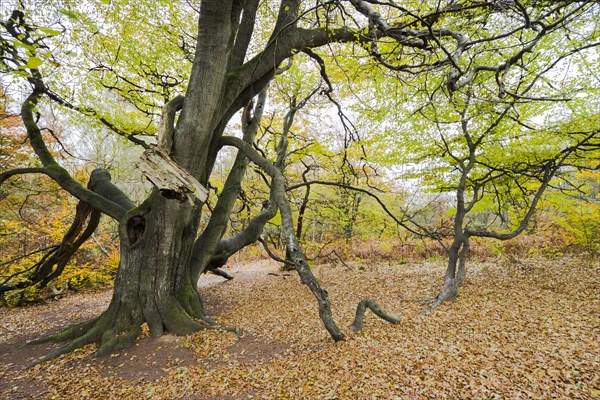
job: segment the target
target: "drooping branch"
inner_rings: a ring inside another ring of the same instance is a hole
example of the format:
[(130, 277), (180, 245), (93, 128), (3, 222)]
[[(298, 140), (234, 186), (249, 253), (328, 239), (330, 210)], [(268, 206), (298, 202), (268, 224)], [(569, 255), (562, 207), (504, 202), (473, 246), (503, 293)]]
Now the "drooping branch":
[[(0, 285), (0, 295), (7, 292), (37, 285), (40, 289), (44, 287), (54, 279), (60, 275), (71, 258), (84, 242), (88, 239), (98, 226), (101, 214), (97, 211), (93, 210), (86, 204), (80, 202), (77, 207), (74, 220), (70, 228), (64, 236), (60, 245), (51, 247), (49, 252), (36, 263), (24, 271), (13, 274), (4, 280)], [(19, 274), (33, 270), (27, 277), (27, 279), (14, 282), (9, 281)]]
[[(54, 279), (62, 274), (65, 267), (77, 250), (87, 241), (97, 228), (100, 221), (101, 213), (96, 210), (89, 211), (89, 217), (86, 227), (84, 218), (87, 217), (89, 206), (80, 202), (77, 208), (75, 219), (71, 227), (65, 235), (60, 246), (54, 254), (45, 262), (40, 267), (37, 273), (30, 278), (33, 281), (39, 281), (39, 287), (44, 287)], [(56, 264), (55, 271), (50, 269)]]
[(43, 92), (51, 99), (62, 106), (86, 116), (93, 117), (112, 132), (124, 138), (138, 146), (147, 147), (147, 145), (145, 141), (138, 138), (136, 135), (140, 135), (144, 132), (128, 132), (120, 128), (101, 114), (96, 110), (91, 108), (81, 107), (74, 104), (65, 99), (44, 85), (43, 86)]
[(0, 174), (0, 186), (8, 179), (13, 176), (25, 174), (32, 174), (37, 173), (48, 174), (48, 170), (45, 168), (40, 168), (33, 167), (31, 168), (18, 168), (6, 171)]
[(210, 269), (210, 273), (220, 276), (228, 280), (232, 280), (233, 278), (233, 276), (227, 272), (222, 270), (218, 268), (212, 268), (214, 269)]
[(271, 185), (272, 195), (276, 203), (279, 208), (282, 219), (282, 226), (287, 247), (289, 249), (291, 261), (293, 262), (303, 284), (307, 285), (317, 300), (319, 308), (319, 315), (325, 327), (335, 341), (343, 340), (344, 335), (335, 322), (332, 315), (330, 302), (327, 291), (321, 287), (319, 282), (312, 272), (302, 251), (295, 234), (292, 213), (291, 209), (285, 195), (285, 183), (283, 175), (277, 167), (259, 154), (251, 145), (237, 138), (228, 136), (221, 138), (221, 144), (236, 147), (241, 151), (253, 162), (263, 169), (272, 179)]
[[(213, 211), (208, 226), (198, 240), (194, 258), (195, 268), (201, 269), (204, 264), (200, 257), (208, 258), (206, 251), (210, 242), (223, 236), (230, 214), (235, 202), (241, 191), (241, 183), (247, 167), (248, 160), (243, 152), (239, 152), (229, 174), (223, 190)], [(228, 258), (246, 246), (258, 240), (266, 223), (276, 215), (277, 209), (276, 203), (272, 197), (264, 203), (262, 211), (253, 218), (245, 229), (231, 237), (220, 240), (206, 267), (209, 270), (220, 267), (226, 263)], [(252, 103), (248, 104), (242, 114), (243, 142), (252, 143), (257, 133), (263, 113), (266, 100), (268, 85), (259, 93), (256, 105), (252, 114)], [(278, 159), (276, 163), (279, 168), (283, 168), (287, 145), (287, 135), (292, 126), (295, 113), (318, 91), (315, 89), (297, 105), (295, 97), (291, 100), (290, 108), (284, 119), (284, 127), (281, 141), (278, 147)], [(276, 69), (275, 74), (282, 74), (291, 67), (292, 63), (291, 60), (285, 65)]]
[(23, 275), (37, 268), (58, 249), (60, 245), (52, 245), (32, 252), (22, 256), (14, 258), (0, 265), (1, 266), (12, 264), (14, 262), (41, 252), (47, 251), (38, 262), (25, 269), (17, 271), (9, 275), (4, 277), (4, 280), (0, 284), (0, 294), (13, 290), (25, 288), (29, 286), (29, 284), (26, 280), (18, 282), (9, 282), (19, 275)]
[(68, 172), (58, 164), (48, 149), (44, 141), (40, 130), (35, 120), (33, 111), (39, 102), (43, 92), (37, 84), (33, 91), (22, 104), (21, 109), (21, 116), (26, 129), (31, 146), (44, 166), (44, 171), (39, 171), (45, 173), (53, 179), (65, 190), (80, 200), (91, 205), (95, 209), (110, 216), (119, 221), (125, 214), (127, 209), (120, 204), (91, 190), (87, 189), (78, 182), (72, 178)]
[[(410, 232), (420, 237), (429, 237), (435, 239), (433, 240), (441, 241), (442, 237), (436, 232), (432, 232), (425, 227), (408, 218), (404, 217), (401, 218), (395, 215), (387, 206), (379, 196), (366, 189), (336, 182), (314, 180), (310, 181), (304, 182), (289, 186), (286, 191), (294, 190), (303, 187), (308, 187), (312, 185), (318, 185), (339, 187), (341, 188), (363, 193), (372, 198), (379, 204), (383, 211), (399, 225), (406, 229)], [(416, 227), (414, 228), (406, 224), (410, 222)]]
[(272, 259), (285, 265), (291, 266), (293, 269), (295, 265), (292, 261), (290, 261), (282, 258), (273, 253), (269, 247), (267, 242), (261, 237), (259, 237), (258, 241), (263, 247), (268, 256)]
[[(248, 144), (235, 137), (226, 136), (221, 138), (221, 144), (237, 147), (241, 151), (253, 162), (258, 165), (268, 174), (272, 176), (272, 194), (279, 207), (282, 219), (282, 226), (290, 256), (290, 260), (294, 265), (303, 283), (308, 286), (318, 301), (320, 317), (333, 339), (337, 341), (343, 339), (344, 335), (339, 329), (333, 319), (327, 291), (321, 287), (319, 282), (312, 273), (300, 246), (294, 230), (292, 212), (289, 203), (285, 197), (285, 184), (283, 175), (280, 169), (263, 157)], [(357, 315), (353, 327), (361, 328), (366, 306), (372, 310), (375, 314), (389, 322), (395, 323), (399, 322), (400, 318), (388, 313), (371, 300), (362, 300), (357, 309)]]
[(540, 182), (540, 186), (535, 191), (528, 205), (527, 211), (515, 229), (510, 232), (502, 233), (493, 231), (473, 229), (467, 227), (464, 232), (470, 236), (481, 237), (487, 237), (499, 240), (509, 240), (515, 238), (525, 230), (536, 211), (538, 204), (546, 190), (550, 185), (551, 180), (556, 176), (560, 169), (567, 165), (570, 157), (578, 152), (583, 147), (589, 146), (600, 133), (600, 131), (595, 130), (586, 133), (584, 137), (575, 144), (561, 151), (541, 166), (542, 175), (538, 178)]
[(217, 268), (225, 264), (229, 258), (243, 248), (259, 240), (265, 225), (270, 220), (276, 215), (278, 209), (273, 198), (268, 201), (265, 201), (263, 209), (249, 222), (248, 226), (238, 233), (220, 241), (210, 262), (207, 268), (212, 269)]

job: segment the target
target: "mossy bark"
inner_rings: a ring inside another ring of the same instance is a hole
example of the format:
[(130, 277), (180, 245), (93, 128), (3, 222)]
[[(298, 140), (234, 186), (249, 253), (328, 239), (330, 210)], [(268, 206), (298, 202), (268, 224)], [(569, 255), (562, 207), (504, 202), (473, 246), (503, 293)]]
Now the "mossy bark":
[(108, 309), (94, 320), (71, 327), (60, 333), (42, 338), (33, 343), (50, 340), (59, 341), (69, 340), (68, 345), (39, 361), (44, 361), (91, 343), (99, 344), (97, 354), (105, 354), (117, 349), (131, 345), (140, 334), (142, 324), (147, 323), (152, 337), (159, 337), (166, 331), (177, 334), (190, 334), (202, 329), (220, 329), (205, 315), (196, 285), (190, 278), (189, 263), (195, 237), (188, 232), (198, 226), (198, 207), (162, 198), (156, 189), (154, 194), (140, 206), (129, 211), (119, 225), (121, 258), (112, 299)]

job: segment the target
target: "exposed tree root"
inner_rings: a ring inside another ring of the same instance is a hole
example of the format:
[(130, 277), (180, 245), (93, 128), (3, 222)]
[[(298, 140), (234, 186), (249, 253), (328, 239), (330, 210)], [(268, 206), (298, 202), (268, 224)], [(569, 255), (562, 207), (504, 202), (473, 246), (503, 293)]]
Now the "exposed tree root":
[(374, 314), (383, 319), (393, 324), (397, 324), (401, 321), (400, 317), (393, 314), (389, 313), (379, 306), (374, 300), (370, 299), (363, 299), (357, 306), (355, 318), (351, 328), (353, 332), (357, 332), (361, 330), (363, 325), (364, 316), (367, 308), (371, 310)]
[[(69, 341), (66, 345), (54, 352), (34, 362), (30, 367), (56, 358), (62, 355), (91, 344), (97, 344), (96, 356), (103, 356), (123, 348), (131, 346), (142, 333), (142, 325), (145, 321), (140, 306), (131, 306), (119, 300), (111, 304), (107, 310), (98, 317), (86, 322), (74, 325), (54, 334), (45, 335), (37, 339), (29, 341), (25, 345), (32, 345), (50, 342), (62, 342)], [(177, 334), (188, 334), (208, 329), (235, 333), (238, 337), (242, 334), (239, 328), (199, 322), (186, 315), (181, 314), (163, 322), (168, 331)]]
[(23, 346), (35, 345), (50, 342), (58, 342), (65, 341), (79, 337), (94, 325), (94, 324), (99, 318), (95, 318), (85, 322), (73, 325), (57, 333), (49, 334), (42, 335), (41, 337), (26, 342)]
[(461, 287), (464, 280), (464, 269), (459, 271), (459, 273), (454, 278), (447, 280), (437, 297), (422, 303), (424, 305), (428, 305), (428, 307), (419, 314), (422, 316), (426, 316), (443, 303), (449, 301), (454, 301), (457, 297), (459, 288)]
[(213, 269), (209, 269), (211, 270), (207, 271), (215, 275), (220, 276), (228, 280), (232, 280), (233, 278), (233, 276), (227, 272), (221, 269), (217, 268)]

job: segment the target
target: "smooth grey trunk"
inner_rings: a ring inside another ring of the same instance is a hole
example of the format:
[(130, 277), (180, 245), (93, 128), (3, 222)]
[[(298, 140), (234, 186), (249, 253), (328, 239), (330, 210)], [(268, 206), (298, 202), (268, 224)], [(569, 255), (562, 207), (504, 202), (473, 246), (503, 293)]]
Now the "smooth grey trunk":
[(466, 276), (466, 261), (469, 251), (469, 241), (468, 236), (465, 236), (462, 243), (452, 246), (449, 251), (448, 261), (444, 283), (438, 294), (435, 298), (428, 302), (430, 305), (428, 308), (421, 312), (421, 315), (427, 315), (437, 307), (444, 302), (455, 300)]

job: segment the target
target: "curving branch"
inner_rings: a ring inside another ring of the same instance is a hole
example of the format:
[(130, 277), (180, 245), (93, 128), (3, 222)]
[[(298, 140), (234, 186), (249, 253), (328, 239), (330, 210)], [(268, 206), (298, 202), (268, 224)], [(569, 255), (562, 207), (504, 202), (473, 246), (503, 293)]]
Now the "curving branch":
[(249, 144), (238, 138), (229, 136), (225, 136), (220, 139), (220, 144), (224, 146), (233, 146), (242, 152), (253, 162), (265, 171), (272, 179), (271, 188), (273, 197), (280, 211), (285, 240), (290, 253), (290, 259), (293, 263), (303, 284), (307, 285), (317, 300), (319, 308), (319, 315), (325, 327), (335, 341), (343, 340), (344, 335), (335, 322), (332, 315), (328, 292), (322, 287), (317, 279), (312, 272), (295, 234), (292, 213), (290, 206), (285, 196), (285, 181), (282, 172), (272, 163), (263, 157)]
[(529, 205), (526, 213), (516, 228), (510, 232), (503, 233), (485, 230), (480, 230), (465, 228), (465, 234), (477, 237), (487, 237), (502, 240), (508, 240), (514, 238), (523, 232), (527, 227), (537, 208), (537, 206), (545, 191), (550, 185), (551, 180), (555, 177), (561, 168), (569, 164), (568, 161), (571, 156), (576, 155), (578, 151), (587, 146), (593, 145), (593, 139), (596, 139), (600, 133), (600, 131), (595, 130), (587, 133), (578, 143), (564, 149), (553, 158), (547, 161), (541, 166), (543, 174), (539, 179), (541, 184), (534, 193)]
[(43, 84), (42, 83), (43, 93), (45, 94), (51, 99), (57, 103), (69, 109), (84, 115), (93, 117), (111, 131), (116, 134), (125, 138), (135, 144), (146, 148), (147, 146), (146, 142), (136, 137), (136, 135), (140, 135), (144, 132), (128, 132), (121, 129), (102, 115), (96, 110), (86, 107), (81, 107), (74, 104), (63, 98)]
[(21, 114), (27, 133), (30, 143), (34, 151), (44, 166), (43, 170), (38, 171), (46, 174), (56, 181), (62, 188), (80, 200), (91, 205), (95, 209), (110, 216), (118, 221), (126, 214), (127, 208), (120, 204), (100, 194), (88, 189), (72, 178), (68, 172), (58, 164), (48, 149), (44, 141), (40, 130), (35, 120), (33, 111), (39, 102), (43, 93), (40, 85), (34, 83), (34, 91), (26, 98), (21, 107)]
[(263, 247), (268, 256), (272, 259), (285, 265), (291, 266), (292, 268), (296, 265), (293, 262), (279, 257), (275, 254), (273, 253), (269, 247), (267, 242), (261, 237), (259, 237), (258, 241)]
[[(404, 217), (400, 218), (391, 211), (379, 196), (366, 189), (336, 182), (313, 180), (289, 186), (286, 190), (291, 191), (303, 187), (309, 187), (313, 185), (333, 186), (358, 192), (363, 193), (372, 198), (377, 202), (384, 212), (398, 224), (410, 232), (420, 237), (428, 237), (440, 242), (444, 247), (445, 245), (441, 242), (442, 236), (436, 232), (432, 232), (425, 227), (413, 221), (409, 218), (407, 219)], [(406, 223), (409, 222), (415, 226), (415, 228), (413, 228)]]
[(218, 268), (214, 268), (210, 270), (211, 273), (215, 275), (220, 276), (228, 280), (232, 280), (233, 278), (233, 276), (227, 272), (222, 270)]
[[(68, 263), (77, 251), (91, 236), (98, 226), (101, 216), (101, 212), (93, 208), (86, 202), (80, 201), (76, 207), (75, 217), (70, 227), (63, 237), (60, 245), (48, 247), (49, 251), (37, 262), (30, 267), (9, 276), (0, 283), (0, 294), (11, 291), (33, 286), (44, 287), (54, 279), (61, 275)], [(108, 171), (101, 169), (96, 169), (91, 173), (88, 188), (124, 208), (131, 209), (135, 206), (119, 189), (110, 182), (111, 177)], [(14, 277), (30, 272), (26, 279), (15, 282), (10, 282)]]
[(374, 314), (383, 319), (393, 324), (397, 324), (401, 321), (400, 317), (393, 314), (389, 313), (379, 306), (374, 300), (370, 299), (365, 299), (360, 301), (357, 307), (356, 311), (355, 318), (351, 327), (353, 332), (357, 332), (361, 330), (363, 325), (364, 316), (367, 308), (371, 310)]
[(0, 185), (2, 185), (5, 181), (11, 177), (18, 175), (39, 173), (43, 174), (47, 174), (50, 172), (45, 168), (34, 167), (30, 168), (18, 168), (6, 171), (0, 174)]
[[(296, 27), (297, 0), (282, 1), (278, 22), (272, 34), (271, 39), (265, 49), (229, 74), (226, 85), (225, 96), (227, 107), (221, 115), (220, 130), (232, 116), (266, 86), (275, 74), (278, 66), (286, 59), (292, 56), (299, 51), (305, 51), (332, 43), (355, 43), (368, 44), (371, 40), (361, 28), (352, 29), (347, 27), (323, 27), (311, 29)], [(429, 31), (400, 30), (395, 27), (386, 31), (378, 31), (378, 37), (388, 37), (401, 42), (403, 46), (424, 48), (422, 37), (429, 35)]]
[(263, 209), (249, 223), (247, 227), (240, 232), (219, 242), (215, 251), (207, 267), (208, 271), (223, 266), (229, 258), (243, 248), (255, 242), (260, 240), (260, 236), (266, 223), (276, 215), (278, 209), (272, 197), (269, 201), (265, 201)]

